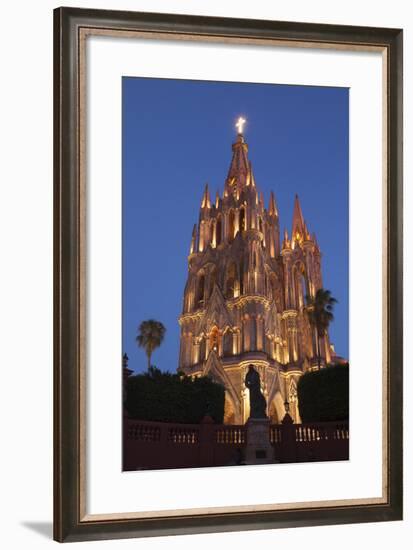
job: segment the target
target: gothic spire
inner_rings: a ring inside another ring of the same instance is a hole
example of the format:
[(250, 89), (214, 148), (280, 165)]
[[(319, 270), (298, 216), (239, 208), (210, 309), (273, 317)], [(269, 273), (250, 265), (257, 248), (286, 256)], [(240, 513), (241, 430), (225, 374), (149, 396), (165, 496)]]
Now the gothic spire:
[(190, 254), (193, 254), (196, 250), (196, 246), (197, 230), (197, 226), (198, 225), (194, 224), (192, 233), (190, 249)]
[(268, 212), (270, 216), (278, 216), (278, 211), (274, 195), (274, 194), (271, 190), (270, 197), (269, 208)]
[(211, 204), (208, 186), (208, 184), (206, 184), (202, 200), (201, 207), (202, 208), (211, 208)]
[(303, 216), (299, 200), (296, 193), (295, 198), (293, 215), (292, 232), (292, 238), (298, 241), (302, 241), (305, 237), (307, 233)]
[(238, 134), (236, 142), (232, 146), (233, 155), (227, 177), (227, 182), (231, 187), (236, 183), (240, 188), (247, 184), (247, 180), (251, 181), (251, 171), (247, 153), (248, 153), (248, 146), (245, 142), (242, 134)]

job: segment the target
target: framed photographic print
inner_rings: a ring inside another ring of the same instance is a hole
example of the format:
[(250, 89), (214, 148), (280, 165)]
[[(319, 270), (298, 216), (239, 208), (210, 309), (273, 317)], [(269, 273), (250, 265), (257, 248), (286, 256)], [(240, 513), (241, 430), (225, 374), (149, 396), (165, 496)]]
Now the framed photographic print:
[(391, 520), (402, 518), (402, 30), (190, 16), (60, 8), (55, 11), (55, 267), (54, 536), (57, 541), (70, 541)]

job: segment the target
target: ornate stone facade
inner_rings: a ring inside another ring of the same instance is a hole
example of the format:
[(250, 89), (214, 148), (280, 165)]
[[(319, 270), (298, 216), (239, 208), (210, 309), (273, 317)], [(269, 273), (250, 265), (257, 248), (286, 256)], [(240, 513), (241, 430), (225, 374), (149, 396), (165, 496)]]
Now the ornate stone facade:
[[(297, 195), (295, 199), (291, 237), (286, 230), (281, 244), (280, 237), (278, 208), (272, 192), (267, 210), (264, 206), (263, 197), (257, 187), (248, 157), (248, 147), (242, 134), (238, 135), (232, 147), (233, 154), (222, 197), (218, 194), (212, 204), (207, 185), (202, 198), (198, 224), (193, 227), (188, 264), (188, 277), (184, 292), (183, 311), (179, 319), (181, 330), (179, 369), (192, 376), (210, 375), (226, 387), (225, 423), (245, 424), (249, 416), (248, 392), (244, 383), (248, 365), (252, 364), (260, 375), (262, 390), (267, 402), (267, 413), (273, 422), (280, 422), (285, 414), (285, 401), (289, 403), (290, 415), (299, 422), (296, 385), (301, 374), (317, 363), (315, 330), (310, 326), (305, 309), (305, 296), (314, 296), (317, 289), (322, 287), (321, 256), (315, 235), (309, 235)], [(330, 346), (327, 334), (321, 341), (321, 355), (323, 364), (330, 361)]]

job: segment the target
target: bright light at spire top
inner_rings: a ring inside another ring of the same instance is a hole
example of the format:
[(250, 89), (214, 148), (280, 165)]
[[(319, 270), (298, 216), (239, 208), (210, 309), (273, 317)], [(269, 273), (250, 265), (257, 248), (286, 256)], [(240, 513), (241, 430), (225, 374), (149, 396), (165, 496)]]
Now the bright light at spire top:
[(243, 127), (246, 122), (246, 119), (242, 118), (244, 117), (239, 117), (237, 122), (236, 125), (235, 125), (238, 130), (238, 133), (241, 134), (243, 133)]

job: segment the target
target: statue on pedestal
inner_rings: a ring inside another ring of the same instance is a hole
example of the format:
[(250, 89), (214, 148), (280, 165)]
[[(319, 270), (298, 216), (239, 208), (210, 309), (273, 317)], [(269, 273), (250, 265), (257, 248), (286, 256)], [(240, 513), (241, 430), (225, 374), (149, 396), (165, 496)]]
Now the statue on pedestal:
[(249, 365), (247, 373), (245, 379), (245, 386), (249, 389), (250, 401), (250, 418), (257, 419), (266, 419), (266, 401), (261, 391), (260, 382), (260, 376), (258, 372), (254, 369), (253, 365)]

